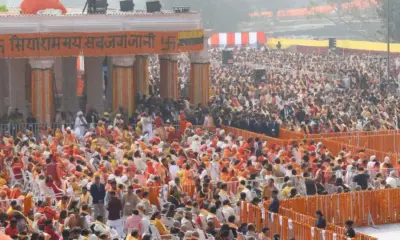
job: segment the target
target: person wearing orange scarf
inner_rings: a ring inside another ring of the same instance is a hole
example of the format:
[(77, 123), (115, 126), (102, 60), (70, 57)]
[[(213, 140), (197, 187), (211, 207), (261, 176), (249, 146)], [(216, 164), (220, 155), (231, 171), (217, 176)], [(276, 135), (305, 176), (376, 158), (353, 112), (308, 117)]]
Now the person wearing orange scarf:
[(183, 172), (183, 183), (189, 185), (194, 185), (194, 174), (192, 170), (190, 169), (190, 165), (188, 164), (186, 164), (185, 169)]
[(156, 169), (154, 168), (153, 163), (151, 159), (149, 159), (146, 161), (147, 169), (146, 167), (146, 172), (148, 176), (150, 175), (154, 175), (156, 173)]
[(221, 181), (228, 182), (229, 182), (231, 177), (230, 175), (227, 167), (223, 167), (221, 171), (221, 175), (220, 177)]
[(106, 133), (106, 129), (105, 129), (103, 121), (99, 120), (97, 125), (96, 128), (96, 134), (101, 137), (105, 137)]
[(86, 186), (83, 186), (82, 188), (82, 192), (79, 198), (79, 206), (82, 207), (84, 205), (89, 205), (87, 206), (91, 207), (93, 203), (93, 199)]

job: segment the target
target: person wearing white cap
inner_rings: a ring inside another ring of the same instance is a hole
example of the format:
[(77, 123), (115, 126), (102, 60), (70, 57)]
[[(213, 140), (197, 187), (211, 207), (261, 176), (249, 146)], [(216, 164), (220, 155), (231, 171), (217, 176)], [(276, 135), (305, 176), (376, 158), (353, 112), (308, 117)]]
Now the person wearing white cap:
[(144, 113), (140, 120), (142, 124), (143, 133), (146, 132), (148, 133), (148, 137), (149, 139), (153, 137), (153, 128), (151, 116), (150, 118), (147, 114), (148, 113)]
[(388, 176), (390, 173), (390, 169), (394, 168), (393, 167), (393, 165), (391, 163), (390, 157), (386, 156), (384, 159), (383, 163), (380, 166), (380, 173), (384, 175), (384, 176)]
[(370, 156), (370, 160), (367, 165), (367, 169), (369, 170), (373, 169), (374, 165), (375, 166), (376, 161), (376, 157), (377, 156), (374, 155)]
[(396, 171), (391, 171), (389, 175), (386, 180), (386, 184), (389, 185), (390, 185), (391, 188), (397, 188), (397, 180)]
[(113, 126), (115, 127), (121, 125), (119, 124), (123, 123), (123, 121), (121, 117), (121, 114), (120, 113), (116, 114), (116, 115), (114, 119), (114, 123)]
[(86, 120), (84, 116), (82, 111), (79, 111), (76, 118), (74, 127), (75, 135), (78, 139), (82, 139), (85, 133), (85, 130), (87, 126), (88, 125)]

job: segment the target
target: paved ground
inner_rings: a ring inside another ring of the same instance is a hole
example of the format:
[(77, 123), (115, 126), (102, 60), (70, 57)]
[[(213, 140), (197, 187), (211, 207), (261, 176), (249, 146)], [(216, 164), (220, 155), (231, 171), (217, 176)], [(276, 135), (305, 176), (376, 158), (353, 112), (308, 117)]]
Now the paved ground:
[(400, 224), (389, 224), (387, 225), (379, 225), (375, 227), (377, 228), (367, 227), (357, 228), (356, 231), (364, 233), (378, 238), (378, 240), (391, 240), (400, 239)]

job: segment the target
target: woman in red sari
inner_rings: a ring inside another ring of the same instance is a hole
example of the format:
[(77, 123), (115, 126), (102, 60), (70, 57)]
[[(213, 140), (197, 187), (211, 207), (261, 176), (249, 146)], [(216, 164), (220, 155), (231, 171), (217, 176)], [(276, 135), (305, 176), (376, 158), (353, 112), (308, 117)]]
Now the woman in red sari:
[(58, 201), (62, 199), (62, 195), (63, 191), (57, 187), (54, 183), (53, 178), (52, 180), (51, 176), (48, 176), (45, 181), (46, 186), (50, 188), (52, 188), (52, 189), (54, 192), (56, 196), (56, 198)]
[(183, 183), (189, 185), (194, 185), (194, 175), (193, 170), (190, 169), (190, 165), (188, 164), (186, 164), (185, 169), (183, 172)]
[(147, 166), (146, 171), (146, 175), (148, 176), (157, 174), (156, 173), (156, 171), (153, 165), (153, 163), (151, 159), (147, 159), (146, 164)]
[(11, 166), (14, 176), (15, 180), (19, 181), (23, 180), (23, 175), (22, 170), (24, 169), (24, 165), (22, 161), (18, 157), (14, 157), (13, 160), (13, 164), (12, 162)]
[(170, 175), (169, 171), (168, 162), (166, 158), (164, 158), (158, 166), (156, 166), (158, 170), (159, 175), (163, 184), (168, 184), (168, 183), (170, 180)]

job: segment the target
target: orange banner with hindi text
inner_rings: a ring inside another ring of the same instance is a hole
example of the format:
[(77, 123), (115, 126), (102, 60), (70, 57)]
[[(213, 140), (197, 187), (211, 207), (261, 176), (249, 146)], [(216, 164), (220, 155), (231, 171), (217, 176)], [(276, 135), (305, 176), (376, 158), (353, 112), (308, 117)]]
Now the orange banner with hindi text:
[(192, 52), (201, 51), (204, 47), (204, 30), (200, 30), (177, 32), (134, 32), (128, 31), (112, 32), (74, 33), (51, 33), (11, 34), (0, 35), (0, 57), (14, 58), (31, 57), (50, 57), (77, 56), (81, 54), (85, 56), (106, 56), (121, 55), (144, 54), (166, 54), (184, 52)]

